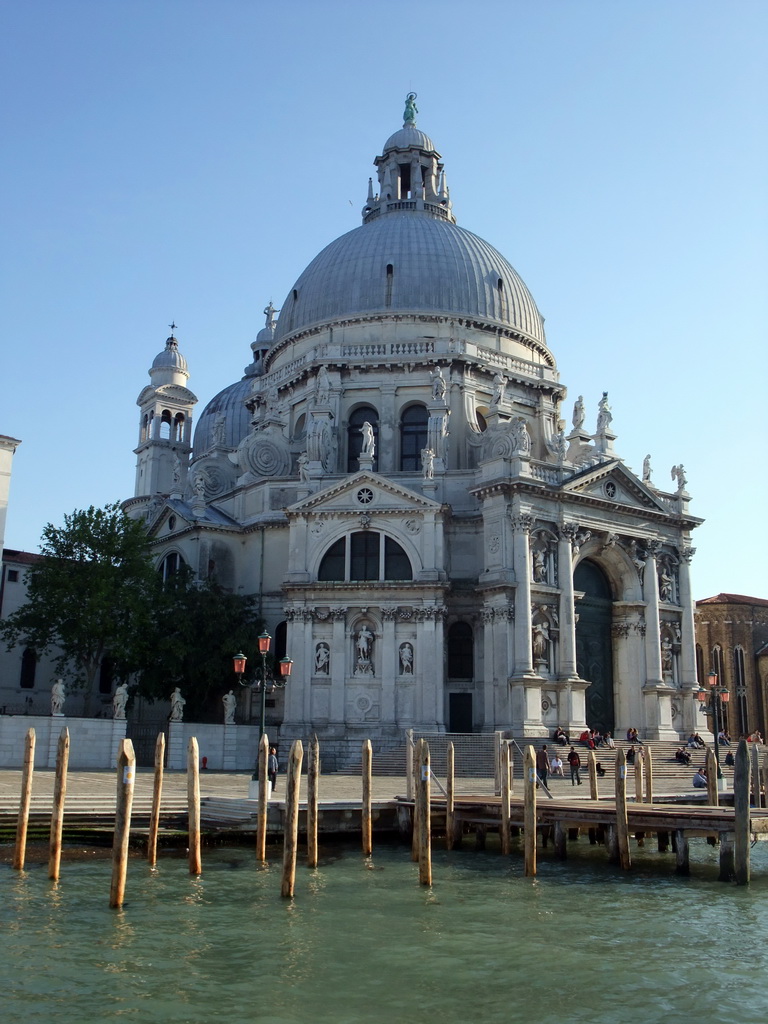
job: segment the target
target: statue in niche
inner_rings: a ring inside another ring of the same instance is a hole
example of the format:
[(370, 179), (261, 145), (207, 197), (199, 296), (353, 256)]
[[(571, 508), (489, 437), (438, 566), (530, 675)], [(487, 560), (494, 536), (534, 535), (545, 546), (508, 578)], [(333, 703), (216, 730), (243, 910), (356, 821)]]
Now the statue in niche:
[(232, 689), (221, 699), (224, 707), (224, 724), (227, 725), (235, 724), (235, 715), (237, 703), (237, 699)]
[(330, 662), (330, 650), (327, 643), (323, 642), (316, 645), (314, 670), (316, 674), (328, 675)]
[(179, 687), (176, 687), (170, 697), (171, 709), (169, 720), (173, 722), (181, 722), (183, 719), (184, 708), (186, 701), (182, 695)]
[(527, 425), (522, 418), (518, 418), (513, 424), (512, 431), (515, 442), (516, 451), (522, 454), (529, 454), (531, 450), (531, 440)]
[(355, 638), (355, 644), (357, 655), (355, 673), (365, 675), (372, 674), (372, 668), (371, 659), (373, 647), (374, 635), (365, 624), (362, 625)]
[(574, 405), (573, 411), (572, 422), (574, 429), (578, 430), (583, 427), (585, 416), (585, 408), (583, 400), (583, 396), (580, 395)]
[(547, 583), (547, 553), (545, 548), (535, 548), (533, 551), (533, 578), (535, 583)]
[(498, 406), (503, 399), (507, 383), (507, 378), (500, 373), (496, 373), (493, 379), (493, 391), (490, 406)]
[(541, 622), (533, 624), (532, 631), (532, 650), (534, 661), (537, 665), (546, 664), (549, 639), (549, 630), (546, 623)]
[(58, 678), (54, 684), (51, 691), (51, 715), (60, 717), (63, 713), (63, 706), (66, 696), (66, 692), (62, 678)]
[(672, 666), (673, 654), (672, 643), (668, 636), (663, 636), (661, 643), (661, 650), (662, 670), (664, 675), (671, 675), (672, 671)]
[(684, 466), (682, 464), (671, 467), (671, 477), (673, 480), (677, 480), (677, 491), (679, 493), (685, 490), (687, 483), (687, 478), (684, 470)]
[(608, 401), (608, 393), (604, 391), (598, 405), (598, 413), (596, 434), (600, 434), (607, 431), (612, 421), (612, 413)]
[(309, 482), (309, 473), (308, 468), (309, 458), (307, 452), (302, 452), (299, 456), (297, 462), (299, 477), (300, 482)]
[(319, 405), (328, 405), (330, 398), (330, 380), (328, 372), (325, 366), (321, 366), (317, 373), (316, 392), (316, 400)]
[(421, 457), (423, 472), (423, 476), (425, 480), (432, 480), (434, 477), (434, 466), (435, 452), (430, 448), (425, 448), (421, 450)]
[(399, 651), (400, 669), (401, 675), (413, 675), (413, 663), (414, 653), (412, 644), (406, 642), (400, 645)]
[(432, 385), (433, 400), (442, 400), (446, 393), (447, 386), (440, 366), (435, 367), (437, 368), (430, 374), (433, 378)]
[(374, 431), (370, 422), (365, 421), (360, 429), (363, 436), (363, 442), (361, 455), (372, 458), (375, 454), (375, 444)]
[(646, 561), (636, 539), (630, 539), (628, 549), (630, 557), (639, 573), (645, 568)]
[(642, 478), (643, 483), (650, 484), (651, 482), (651, 456), (649, 453), (644, 459), (643, 463)]
[(404, 124), (411, 124), (415, 125), (416, 121), (416, 115), (418, 112), (415, 101), (418, 95), (414, 92), (409, 92), (406, 97), (404, 115), (403, 114)]
[(673, 578), (670, 574), (669, 567), (665, 565), (660, 567), (659, 578), (659, 595), (662, 602), (668, 603), (672, 601), (673, 591)]
[(119, 720), (124, 720), (126, 717), (126, 707), (128, 699), (128, 689), (125, 683), (120, 683), (116, 689), (113, 698), (113, 718)]
[(215, 445), (224, 445), (225, 441), (226, 421), (226, 417), (222, 414), (217, 417), (214, 423), (213, 432), (213, 441)]

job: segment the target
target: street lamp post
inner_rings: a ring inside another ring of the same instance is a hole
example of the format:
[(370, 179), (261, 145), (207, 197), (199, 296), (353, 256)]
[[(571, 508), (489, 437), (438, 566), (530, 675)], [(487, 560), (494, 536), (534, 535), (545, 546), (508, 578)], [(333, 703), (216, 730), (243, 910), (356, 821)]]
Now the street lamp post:
[[(260, 707), (259, 748), (261, 743), (261, 739), (265, 732), (267, 681), (267, 657), (269, 653), (272, 637), (266, 630), (258, 636), (258, 647), (261, 658), (261, 678), (255, 687), (261, 698)], [(284, 656), (279, 663), (280, 679), (272, 679), (269, 690), (285, 687), (292, 670), (292, 659)], [(232, 660), (241, 685), (251, 687), (253, 683), (244, 679), (246, 657), (239, 653)], [(258, 780), (258, 754), (253, 775), (254, 780)]]
[(720, 724), (722, 720), (720, 703), (727, 704), (729, 701), (729, 693), (726, 687), (718, 685), (718, 674), (712, 671), (708, 674), (709, 692), (709, 698), (706, 690), (702, 688), (698, 691), (697, 696), (702, 705), (701, 710), (706, 714), (712, 714), (712, 730), (714, 737), (714, 751), (718, 784), (718, 789), (723, 776), (720, 764), (719, 743)]

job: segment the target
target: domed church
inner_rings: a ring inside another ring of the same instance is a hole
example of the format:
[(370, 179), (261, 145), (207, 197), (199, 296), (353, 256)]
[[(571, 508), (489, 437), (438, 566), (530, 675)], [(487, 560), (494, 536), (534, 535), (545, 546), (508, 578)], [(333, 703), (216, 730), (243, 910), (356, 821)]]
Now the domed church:
[(255, 594), (278, 650), (294, 659), (293, 674), (270, 713), (283, 742), (317, 733), (329, 762), (341, 765), (359, 754), (361, 738), (371, 738), (380, 749), (402, 743), (403, 732), (508, 732), (518, 737), (547, 737), (558, 724), (574, 733), (588, 727), (620, 733), (633, 725), (647, 738), (674, 739), (697, 729), (694, 621), (689, 575), (693, 527), (683, 466), (673, 467), (674, 490), (664, 491), (653, 483), (649, 456), (639, 478), (617, 456), (609, 396), (596, 388), (591, 414), (581, 397), (569, 405), (536, 303), (515, 269), (492, 245), (457, 224), (441, 155), (416, 122), (415, 94), (408, 94), (403, 125), (384, 143), (362, 212), (362, 225), (329, 243), (299, 276), (278, 311), (270, 303), (243, 376), (208, 402), (191, 433), (195, 396), (187, 387), (189, 371), (173, 334), (149, 371), (151, 382), (139, 395), (140, 425), (135, 496), (125, 507), (147, 521), (161, 572), (172, 573), (181, 562), (237, 593)]

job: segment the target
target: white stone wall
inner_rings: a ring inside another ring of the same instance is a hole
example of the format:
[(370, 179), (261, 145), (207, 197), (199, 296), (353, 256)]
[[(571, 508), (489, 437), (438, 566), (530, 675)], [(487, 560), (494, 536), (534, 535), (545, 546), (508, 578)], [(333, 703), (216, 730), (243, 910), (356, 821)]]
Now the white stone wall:
[(125, 737), (126, 720), (113, 720), (42, 716), (16, 716), (0, 715), (0, 768), (22, 768), (26, 736), (30, 728), (35, 729), (35, 768), (55, 768), (58, 742), (63, 729), (68, 728), (70, 737), (69, 768), (74, 769), (107, 769), (115, 767), (119, 743)]

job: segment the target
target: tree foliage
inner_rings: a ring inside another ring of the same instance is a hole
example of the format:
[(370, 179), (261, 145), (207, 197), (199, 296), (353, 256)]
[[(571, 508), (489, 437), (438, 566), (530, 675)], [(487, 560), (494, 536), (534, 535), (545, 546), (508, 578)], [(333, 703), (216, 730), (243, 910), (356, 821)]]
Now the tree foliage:
[(220, 719), (222, 692), (233, 685), (232, 657), (241, 650), (250, 660), (250, 665), (257, 664), (258, 646), (257, 638), (264, 625), (257, 615), (254, 598), (227, 593), (213, 579), (197, 583), (187, 568), (183, 568), (165, 582), (154, 609), (151, 645), (138, 675), (138, 693), (150, 699), (167, 699), (175, 686), (179, 686), (186, 700), (185, 718), (201, 720), (212, 715)]
[(160, 584), (150, 556), (148, 539), (142, 523), (130, 518), (116, 502), (99, 509), (77, 510), (65, 517), (64, 526), (47, 525), (42, 534), (41, 553), (44, 557), (31, 565), (26, 574), (27, 602), (0, 624), (0, 635), (9, 647), (22, 643), (35, 649), (38, 655), (51, 648), (58, 649), (55, 666), (76, 687), (86, 688), (86, 705), (103, 658), (108, 653), (121, 677), (142, 663), (151, 625), (152, 607)]

